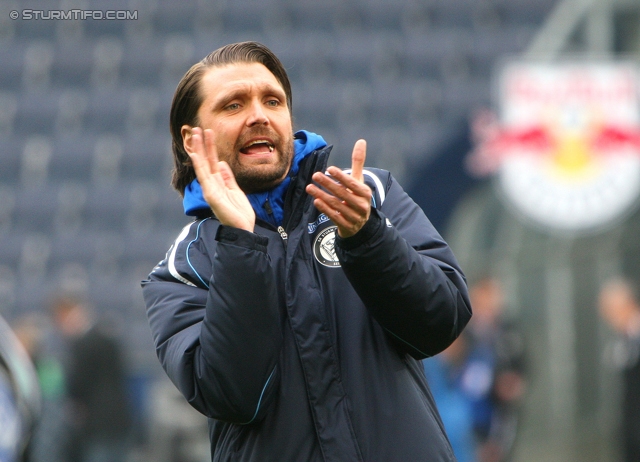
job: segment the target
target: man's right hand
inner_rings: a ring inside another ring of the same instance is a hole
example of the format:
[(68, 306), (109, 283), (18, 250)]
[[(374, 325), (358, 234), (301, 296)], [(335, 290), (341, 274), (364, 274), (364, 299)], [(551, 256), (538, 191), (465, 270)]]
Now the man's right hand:
[(255, 213), (245, 193), (239, 188), (232, 170), (225, 161), (219, 161), (216, 148), (213, 139), (213, 132), (209, 129), (203, 130), (199, 127), (193, 127), (192, 132), (192, 152), (188, 152), (205, 199), (220, 222), (225, 225), (231, 226), (253, 232), (255, 224)]

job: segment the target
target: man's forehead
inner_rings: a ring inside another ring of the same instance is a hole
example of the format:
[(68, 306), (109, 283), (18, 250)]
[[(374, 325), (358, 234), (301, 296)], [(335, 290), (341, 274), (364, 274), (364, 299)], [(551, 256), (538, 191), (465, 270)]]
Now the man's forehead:
[(284, 90), (274, 75), (262, 63), (246, 63), (242, 62), (212, 67), (206, 71), (202, 78), (201, 84), (205, 94), (209, 92), (209, 96), (213, 96), (221, 92), (232, 91), (248, 90), (254, 87), (261, 89), (276, 89), (284, 92)]

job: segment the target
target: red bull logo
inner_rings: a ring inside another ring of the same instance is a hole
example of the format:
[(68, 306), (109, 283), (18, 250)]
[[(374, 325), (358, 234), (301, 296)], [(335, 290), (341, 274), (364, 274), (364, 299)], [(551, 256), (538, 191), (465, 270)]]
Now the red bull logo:
[(469, 170), (477, 176), (493, 175), (501, 194), (520, 216), (546, 228), (568, 231), (597, 230), (625, 216), (637, 203), (640, 192), (640, 119), (638, 83), (638, 70), (634, 64), (625, 62), (547, 63), (513, 62), (503, 67), (497, 86), (498, 115), (488, 111), (478, 115), (474, 121), (475, 150), (467, 158)]

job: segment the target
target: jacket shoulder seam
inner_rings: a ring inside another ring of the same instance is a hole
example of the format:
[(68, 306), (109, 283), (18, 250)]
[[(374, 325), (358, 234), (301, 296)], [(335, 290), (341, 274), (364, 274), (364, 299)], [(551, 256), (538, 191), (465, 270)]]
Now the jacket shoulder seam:
[(169, 253), (167, 261), (167, 268), (172, 277), (178, 281), (193, 287), (197, 287), (197, 285), (188, 279), (186, 274), (181, 273), (176, 266), (176, 256), (178, 252), (178, 247), (185, 243), (192, 230), (192, 227), (197, 224), (196, 233), (195, 237), (188, 242), (185, 251), (185, 258), (189, 266), (199, 280), (207, 287), (209, 286), (204, 282), (202, 278), (192, 265), (189, 258), (189, 251), (193, 243), (198, 239), (200, 227), (208, 218), (203, 219), (205, 220), (191, 222), (183, 228), (181, 232), (176, 239)]

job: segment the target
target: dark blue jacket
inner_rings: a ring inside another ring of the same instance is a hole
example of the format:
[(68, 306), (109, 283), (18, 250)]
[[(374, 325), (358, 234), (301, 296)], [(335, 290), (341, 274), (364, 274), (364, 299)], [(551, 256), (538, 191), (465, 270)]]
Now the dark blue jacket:
[(441, 352), (457, 337), (472, 315), (465, 280), (451, 251), (423, 213), (387, 171), (367, 169), (364, 178), (375, 194), (371, 218), (357, 235), (344, 239), (337, 237), (334, 225), (315, 209), (304, 189), (313, 172), (325, 170), (330, 148), (324, 148), (305, 158), (285, 197), (284, 233), (259, 220), (253, 233), (221, 225), (214, 217), (202, 217), (185, 227), (165, 257), (142, 285), (158, 357), (170, 378), (194, 407), (209, 417), (213, 461), (336, 461), (433, 462), (455, 460), (418, 359)]

